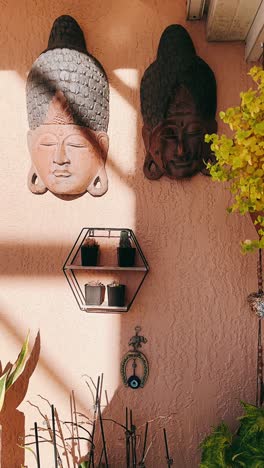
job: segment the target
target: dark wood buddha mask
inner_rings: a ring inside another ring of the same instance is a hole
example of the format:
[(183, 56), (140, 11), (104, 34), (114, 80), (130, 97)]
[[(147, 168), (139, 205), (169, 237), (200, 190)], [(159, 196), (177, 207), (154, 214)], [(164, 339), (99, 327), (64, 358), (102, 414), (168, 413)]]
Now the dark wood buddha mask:
[(179, 25), (170, 25), (162, 34), (159, 45), (157, 58), (146, 70), (141, 82), (141, 108), (144, 124), (142, 131), (143, 138), (146, 150), (146, 155), (144, 165), (144, 175), (151, 180), (159, 179), (162, 175), (175, 179), (190, 177), (204, 169), (210, 155), (210, 146), (204, 142), (204, 134), (217, 131), (217, 125), (215, 120), (216, 104), (216, 84), (214, 75), (211, 69), (201, 58), (197, 56), (191, 38), (185, 29)]

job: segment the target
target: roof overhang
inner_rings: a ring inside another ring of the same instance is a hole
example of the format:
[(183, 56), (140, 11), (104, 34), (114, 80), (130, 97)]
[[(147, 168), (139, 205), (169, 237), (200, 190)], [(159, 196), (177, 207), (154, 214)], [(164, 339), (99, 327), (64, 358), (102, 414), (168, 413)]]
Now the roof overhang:
[(202, 19), (203, 15), (207, 14), (206, 23), (206, 33), (208, 41), (241, 41), (245, 42), (245, 59), (248, 61), (256, 61), (260, 58), (262, 51), (261, 43), (264, 42), (264, 0), (187, 0), (187, 19), (192, 20)]

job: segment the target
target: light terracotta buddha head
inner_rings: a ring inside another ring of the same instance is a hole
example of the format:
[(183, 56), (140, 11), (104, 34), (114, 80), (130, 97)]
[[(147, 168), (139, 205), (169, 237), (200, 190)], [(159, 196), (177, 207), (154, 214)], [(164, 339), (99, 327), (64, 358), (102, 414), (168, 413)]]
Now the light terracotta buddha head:
[(143, 138), (146, 150), (146, 155), (144, 165), (144, 173), (146, 177), (153, 180), (165, 175), (173, 179), (188, 178), (203, 170), (210, 156), (210, 146), (204, 142), (204, 135), (216, 131), (217, 127), (215, 119), (216, 105), (216, 85), (214, 75), (209, 67), (196, 53), (190, 37), (186, 30), (181, 25), (171, 25), (163, 32), (160, 42), (156, 61), (150, 65), (145, 72), (141, 82), (141, 107), (144, 124), (142, 131)]
[(101, 196), (107, 191), (108, 183), (105, 167), (105, 163), (109, 145), (107, 132), (109, 116), (109, 88), (107, 78), (102, 67), (95, 58), (88, 54), (82, 32), (75, 20), (68, 16), (62, 16), (55, 21), (51, 32), (47, 51), (40, 55), (33, 65), (27, 81), (27, 103), (28, 117), (30, 129), (28, 133), (28, 144), (32, 163), (28, 179), (28, 185), (33, 194), (43, 194), (48, 190), (60, 198), (67, 199), (77, 198), (87, 191), (94, 196)]

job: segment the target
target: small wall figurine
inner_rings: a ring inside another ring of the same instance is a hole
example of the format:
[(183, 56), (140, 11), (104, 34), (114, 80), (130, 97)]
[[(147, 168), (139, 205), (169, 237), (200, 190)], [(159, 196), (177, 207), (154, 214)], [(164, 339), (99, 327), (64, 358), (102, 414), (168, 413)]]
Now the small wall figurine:
[[(143, 335), (139, 335), (141, 328), (140, 326), (136, 326), (135, 329), (136, 334), (130, 338), (128, 345), (134, 349), (128, 351), (123, 357), (121, 361), (120, 369), (122, 380), (125, 386), (130, 388), (134, 390), (139, 388), (143, 388), (147, 381), (149, 374), (149, 366), (148, 361), (146, 357), (139, 348), (141, 348), (143, 344), (147, 343), (147, 339)], [(128, 376), (129, 366), (130, 361), (132, 361), (132, 374)]]
[(88, 192), (93, 196), (101, 196), (108, 190), (108, 182), (105, 165), (109, 145), (107, 132), (109, 117), (109, 86), (106, 74), (101, 64), (91, 55), (87, 51), (83, 33), (75, 19), (69, 16), (61, 16), (55, 20), (50, 35), (47, 48), (35, 61), (28, 76), (26, 90), (28, 120), (30, 129), (28, 133), (28, 145), (31, 156), (32, 163), (28, 178), (28, 186), (33, 194), (43, 194), (48, 190), (60, 198), (65, 199), (74, 199)]
[(152, 180), (159, 179), (163, 174), (173, 179), (187, 178), (206, 168), (204, 164), (210, 157), (210, 146), (204, 142), (204, 134), (216, 132), (217, 126), (215, 119), (216, 107), (216, 83), (214, 74), (208, 65), (197, 55), (192, 41), (187, 31), (181, 25), (171, 25), (165, 29), (161, 37), (156, 60), (148, 67), (142, 78), (140, 94), (141, 100), (141, 108), (144, 125), (142, 131), (146, 152), (143, 172), (147, 178)]

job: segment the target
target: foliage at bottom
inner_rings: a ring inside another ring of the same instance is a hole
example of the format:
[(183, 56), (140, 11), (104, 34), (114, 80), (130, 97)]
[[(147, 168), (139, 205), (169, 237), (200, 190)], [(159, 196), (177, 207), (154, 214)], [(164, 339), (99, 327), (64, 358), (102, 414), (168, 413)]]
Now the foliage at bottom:
[(240, 467), (251, 468), (264, 468), (264, 408), (259, 408), (255, 406), (241, 402), (244, 408), (245, 414), (239, 418), (240, 424), (238, 430), (233, 434), (225, 423), (223, 422), (213, 430), (211, 434), (204, 439), (200, 446), (202, 449), (202, 454), (200, 468), (236, 468)]

